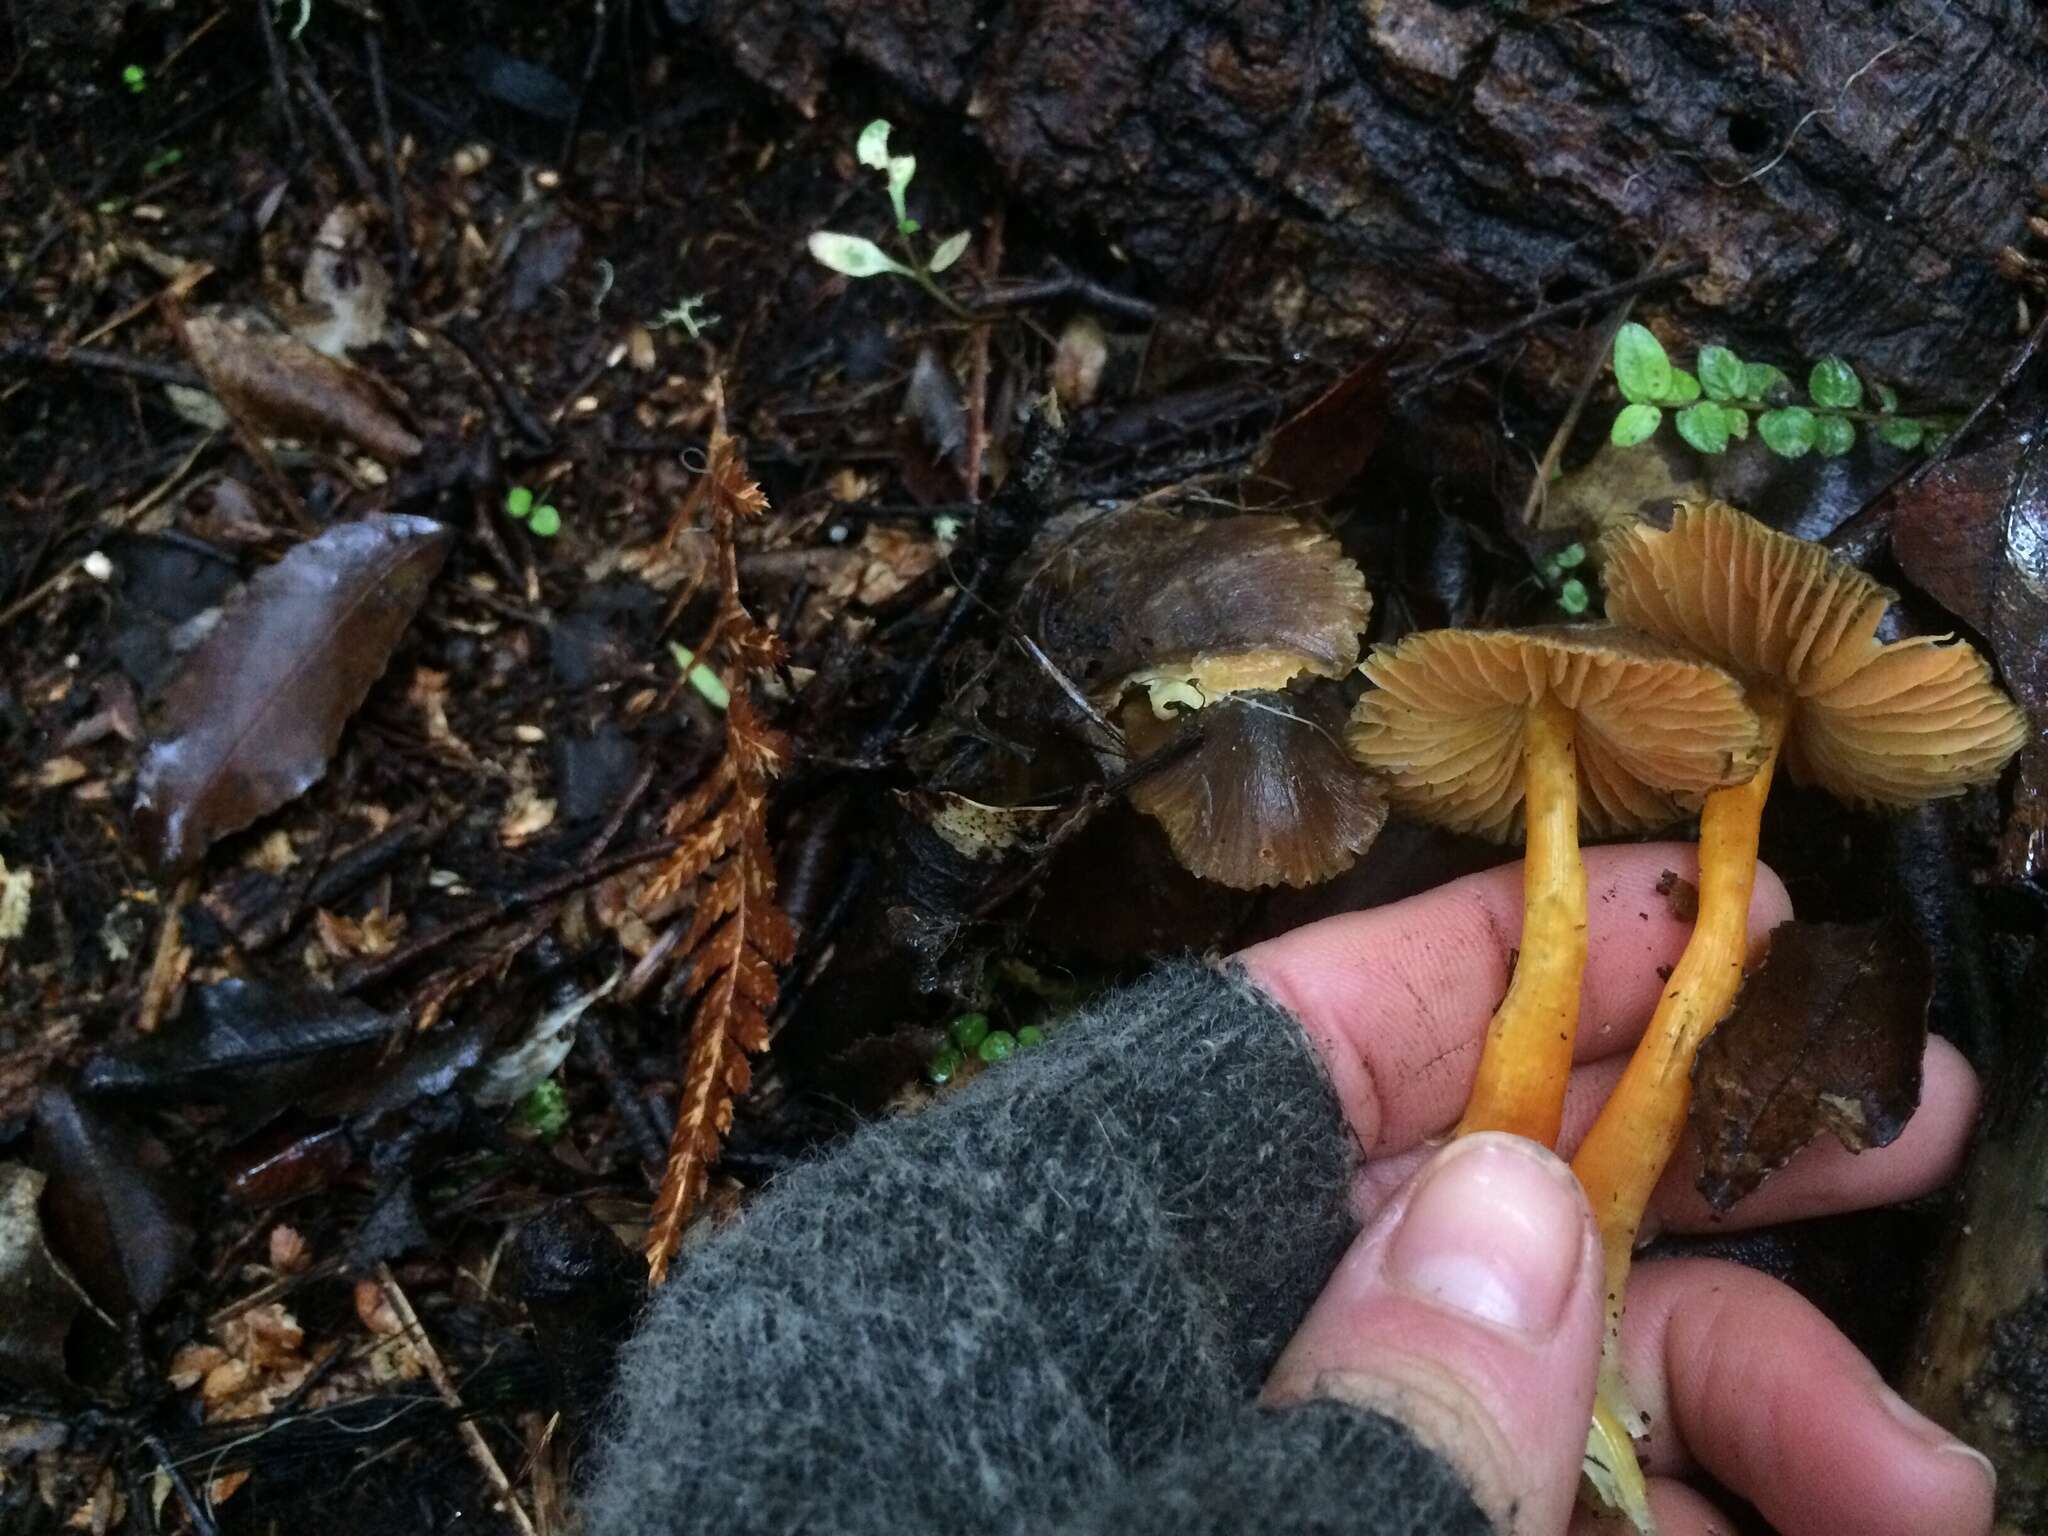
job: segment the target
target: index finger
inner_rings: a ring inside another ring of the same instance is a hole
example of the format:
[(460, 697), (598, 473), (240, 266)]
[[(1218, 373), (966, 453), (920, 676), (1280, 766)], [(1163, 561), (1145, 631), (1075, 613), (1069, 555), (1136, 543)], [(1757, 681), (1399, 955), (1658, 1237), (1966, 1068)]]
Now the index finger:
[[(1464, 878), (1400, 903), (1322, 920), (1247, 949), (1239, 957), (1254, 981), (1297, 1017), (1324, 1057), (1354, 1130), (1369, 1154), (1401, 1151), (1451, 1127), (1470, 1091), (1487, 1023), (1505, 993), (1522, 925), (1522, 865), (1517, 863)], [(1693, 927), (1658, 885), (1668, 873), (1687, 883), (1697, 879), (1695, 845), (1663, 843), (1587, 849), (1589, 942), (1574, 1060), (1591, 1061), (1632, 1048), (1648, 1019), (1670, 966), (1675, 964)], [(1774, 873), (1760, 864), (1750, 911), (1751, 945), (1792, 914), (1789, 899)]]

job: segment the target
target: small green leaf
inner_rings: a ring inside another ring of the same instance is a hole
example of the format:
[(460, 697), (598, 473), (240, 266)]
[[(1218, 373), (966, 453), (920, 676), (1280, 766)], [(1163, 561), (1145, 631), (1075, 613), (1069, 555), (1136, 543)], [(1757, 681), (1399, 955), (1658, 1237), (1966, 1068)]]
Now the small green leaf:
[(1702, 388), (1710, 400), (1721, 401), (1735, 398), (1743, 392), (1744, 367), (1740, 359), (1728, 348), (1721, 346), (1708, 346), (1701, 349), (1698, 358), (1698, 375)]
[(1721, 414), (1732, 439), (1743, 440), (1748, 439), (1750, 428), (1750, 417), (1747, 411), (1735, 405), (1722, 405)]
[(1616, 417), (1610, 432), (1610, 440), (1617, 447), (1630, 447), (1642, 443), (1655, 433), (1661, 421), (1662, 412), (1656, 405), (1640, 402), (1627, 405)]
[(1895, 448), (1910, 450), (1920, 446), (1924, 436), (1924, 425), (1914, 418), (1901, 418), (1879, 424), (1876, 432), (1882, 441)]
[(1804, 407), (1794, 406), (1765, 412), (1758, 417), (1756, 424), (1760, 436), (1772, 452), (1789, 459), (1797, 459), (1815, 446), (1818, 432), (1818, 418)]
[(1030, 1049), (1043, 1044), (1045, 1037), (1041, 1027), (1034, 1025), (1027, 1025), (1015, 1031), (1019, 1049)]
[(1782, 370), (1773, 365), (1750, 362), (1743, 364), (1743, 384), (1740, 395), (1746, 400), (1763, 401), (1770, 397), (1774, 391), (1788, 384), (1789, 380)]
[(538, 1083), (519, 1104), (518, 1115), (521, 1122), (533, 1130), (541, 1140), (551, 1142), (557, 1139), (567, 1127), (570, 1118), (565, 1094), (561, 1084), (552, 1077)]
[(1664, 398), (1670, 389), (1672, 368), (1663, 346), (1645, 326), (1631, 322), (1622, 326), (1616, 334), (1613, 360), (1618, 384), (1625, 399), (1633, 403), (1655, 402)]
[(126, 88), (132, 93), (139, 94), (148, 89), (148, 79), (146, 69), (138, 64), (130, 64), (123, 69), (121, 77)]
[(558, 509), (550, 504), (543, 504), (533, 509), (529, 526), (532, 533), (536, 536), (544, 539), (553, 538), (560, 532), (561, 520)]
[(891, 156), (887, 163), (888, 192), (899, 229), (904, 234), (914, 233), (919, 226), (907, 215), (905, 199), (908, 187), (915, 173), (916, 161), (914, 156)]
[(866, 125), (858, 137), (856, 145), (857, 158), (862, 165), (878, 170), (886, 170), (889, 164), (888, 141), (892, 125), (885, 119), (876, 119)]
[(678, 643), (670, 642), (672, 657), (689, 682), (712, 708), (722, 711), (728, 708), (730, 701), (729, 691), (722, 679), (709, 667), (698, 661), (690, 649)]
[(927, 1065), (926, 1074), (929, 1081), (937, 1086), (944, 1086), (958, 1073), (963, 1061), (962, 1052), (947, 1046), (934, 1054)]
[(948, 1033), (954, 1044), (963, 1051), (974, 1050), (990, 1032), (989, 1017), (983, 1012), (969, 1012), (956, 1017), (948, 1027)]
[(1575, 542), (1561, 549), (1553, 558), (1550, 564), (1560, 571), (1573, 569), (1582, 564), (1586, 556), (1585, 546), (1581, 543)]
[(1704, 401), (1676, 412), (1675, 426), (1681, 438), (1701, 453), (1712, 455), (1726, 452), (1730, 435), (1720, 405), (1711, 401)]
[(954, 264), (966, 250), (970, 239), (970, 231), (962, 230), (939, 244), (932, 257), (928, 269), (931, 274), (941, 273)]
[(886, 274), (912, 276), (911, 270), (887, 255), (872, 241), (866, 238), (818, 230), (808, 237), (807, 246), (812, 257), (833, 271), (852, 278), (863, 278)]
[(1702, 392), (1698, 378), (1689, 371), (1674, 367), (1671, 371), (1671, 384), (1664, 403), (1675, 405), (1686, 405), (1699, 400)]
[(1574, 617), (1582, 615), (1588, 610), (1590, 603), (1588, 590), (1583, 582), (1575, 577), (1564, 582), (1559, 590), (1557, 601), (1561, 610)]
[(534, 493), (526, 486), (515, 486), (508, 491), (505, 501), (505, 511), (511, 518), (523, 520), (531, 513), (535, 500)]
[(1823, 415), (1816, 418), (1815, 448), (1824, 457), (1838, 457), (1850, 450), (1855, 442), (1855, 428), (1853, 423), (1840, 416)]
[(1887, 414), (1895, 412), (1898, 405), (1898, 396), (1890, 386), (1882, 383), (1872, 383), (1871, 389), (1878, 401), (1880, 411)]
[(975, 1053), (983, 1062), (992, 1064), (1009, 1058), (1015, 1054), (1018, 1047), (1017, 1038), (1008, 1031), (996, 1030), (988, 1033), (975, 1048)]
[(1862, 399), (1862, 385), (1852, 368), (1839, 357), (1827, 356), (1815, 363), (1809, 375), (1808, 386), (1810, 396), (1816, 404), (1835, 409), (1854, 409)]

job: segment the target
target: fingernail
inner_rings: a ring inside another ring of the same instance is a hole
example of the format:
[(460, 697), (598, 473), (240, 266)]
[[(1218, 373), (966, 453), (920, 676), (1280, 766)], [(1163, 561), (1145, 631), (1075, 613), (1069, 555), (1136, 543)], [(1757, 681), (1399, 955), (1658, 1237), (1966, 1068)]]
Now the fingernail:
[(1581, 1264), (1586, 1220), (1583, 1203), (1567, 1166), (1533, 1143), (1500, 1134), (1466, 1137), (1446, 1148), (1423, 1172), (1387, 1250), (1386, 1271), (1391, 1283), (1448, 1309), (1529, 1334), (1547, 1332), (1558, 1324)]
[(1997, 1486), (1997, 1472), (1992, 1462), (1980, 1451), (1955, 1436), (1915, 1408), (1888, 1385), (1879, 1385), (1879, 1399), (1887, 1411), (1926, 1445), (1940, 1452), (1965, 1457), (1979, 1467), (1994, 1491)]

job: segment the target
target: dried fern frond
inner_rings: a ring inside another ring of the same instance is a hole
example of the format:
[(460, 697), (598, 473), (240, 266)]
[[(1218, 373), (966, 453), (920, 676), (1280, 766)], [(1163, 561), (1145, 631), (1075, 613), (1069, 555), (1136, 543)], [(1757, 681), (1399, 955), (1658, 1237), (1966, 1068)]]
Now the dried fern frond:
[(782, 656), (779, 638), (745, 609), (738, 592), (736, 525), (766, 511), (767, 503), (725, 430), (720, 399), (705, 469), (677, 516), (678, 527), (687, 519), (707, 521), (714, 541), (721, 603), (696, 655), (725, 674), (729, 694), (725, 751), (707, 775), (669, 811), (666, 828), (681, 844), (642, 888), (641, 904), (664, 900), (692, 885), (699, 886), (690, 924), (677, 948), (694, 1008), (677, 1115), (644, 1249), (652, 1284), (661, 1284), (731, 1123), (734, 1099), (750, 1082), (748, 1056), (765, 1048), (779, 985), (777, 969), (794, 955), (795, 930), (777, 904), (774, 863), (765, 825), (769, 785), (786, 763), (789, 741), (759, 717), (750, 692), (752, 675), (774, 668)]

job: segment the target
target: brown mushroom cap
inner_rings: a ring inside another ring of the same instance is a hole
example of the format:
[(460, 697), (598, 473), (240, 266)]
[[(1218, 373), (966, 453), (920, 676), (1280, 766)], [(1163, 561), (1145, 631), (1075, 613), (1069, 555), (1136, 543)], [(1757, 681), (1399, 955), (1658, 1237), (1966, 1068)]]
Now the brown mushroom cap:
[(1395, 804), (1426, 820), (1501, 841), (1522, 834), (1524, 729), (1530, 704), (1548, 692), (1574, 712), (1581, 820), (1597, 836), (1662, 827), (1693, 812), (1709, 790), (1750, 777), (1761, 759), (1757, 720), (1730, 674), (1653, 640), (1609, 625), (1488, 631), (1439, 630), (1410, 635), (1393, 646), (1375, 648), (1362, 668), (1377, 687), (1357, 701), (1347, 741), (1355, 755), (1388, 778)]
[(1338, 678), (1352, 670), (1371, 607), (1363, 575), (1329, 537), (1283, 516), (1245, 515), (1195, 520), (1152, 506), (1132, 506), (1091, 519), (1062, 533), (1034, 576), (1023, 619), (1051, 656), (1084, 691), (1107, 703), (1132, 684), (1187, 680), (1207, 697), (1246, 689), (1279, 687), (1302, 673)]
[(1133, 805), (1162, 822), (1176, 856), (1194, 875), (1239, 889), (1312, 885), (1346, 871), (1373, 842), (1388, 816), (1384, 791), (1348, 754), (1339, 739), (1344, 713), (1335, 689), (1324, 683), (1315, 691), (1251, 691), (1226, 696), (1178, 722), (1159, 722), (1145, 698), (1133, 697), (1121, 712), (1131, 752), (1142, 757), (1167, 746), (1176, 733), (1200, 731), (1201, 743), (1135, 782), (1128, 793)]
[(1904, 806), (1953, 793), (1995, 775), (2026, 737), (2026, 718), (1994, 682), (1987, 664), (1972, 647), (1944, 635), (1880, 643), (1877, 626), (1895, 594), (1817, 545), (1776, 532), (1729, 505), (1710, 501), (1681, 503), (1669, 532), (1636, 526), (1603, 543), (1608, 616), (1695, 650), (1745, 677), (1782, 684), (1793, 701), (1784, 754), (1792, 774), (1857, 805)]

